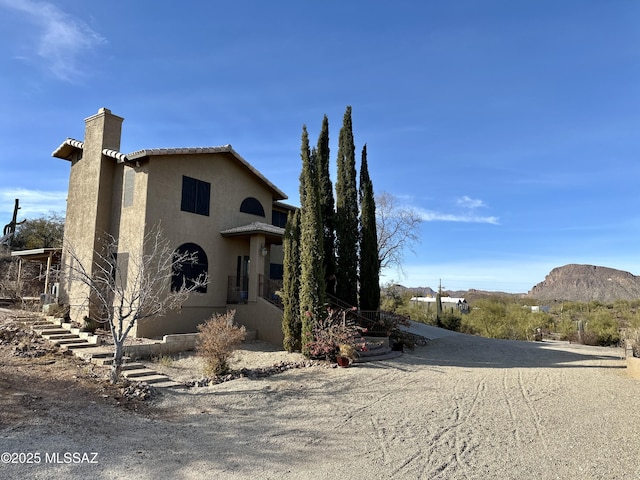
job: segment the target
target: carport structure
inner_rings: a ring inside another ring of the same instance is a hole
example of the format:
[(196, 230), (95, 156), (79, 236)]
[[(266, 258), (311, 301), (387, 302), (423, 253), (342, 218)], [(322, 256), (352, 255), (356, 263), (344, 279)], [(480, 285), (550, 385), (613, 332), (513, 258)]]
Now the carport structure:
[(54, 300), (57, 296), (57, 292), (51, 292), (51, 279), (52, 269), (55, 265), (59, 265), (61, 257), (62, 248), (41, 248), (11, 252), (11, 257), (18, 257), (19, 261), (17, 280), (17, 292), (18, 296), (22, 297), (22, 281), (23, 263), (26, 261), (40, 263), (40, 278), (44, 278), (44, 285), (42, 294), (46, 295), (51, 293)]

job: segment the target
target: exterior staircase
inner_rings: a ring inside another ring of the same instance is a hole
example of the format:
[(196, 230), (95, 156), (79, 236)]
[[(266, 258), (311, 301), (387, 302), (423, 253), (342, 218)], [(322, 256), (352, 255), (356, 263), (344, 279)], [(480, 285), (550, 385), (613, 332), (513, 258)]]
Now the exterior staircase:
[[(111, 365), (113, 361), (113, 348), (101, 345), (99, 336), (88, 332), (81, 332), (79, 328), (74, 328), (70, 323), (64, 323), (59, 319), (49, 317), (31, 322), (31, 329), (42, 337), (58, 347), (63, 352), (69, 352), (85, 361), (100, 365)], [(125, 356), (121, 375), (131, 381), (147, 383), (157, 388), (179, 387), (184, 386), (164, 375), (160, 374), (140, 363), (131, 363)]]

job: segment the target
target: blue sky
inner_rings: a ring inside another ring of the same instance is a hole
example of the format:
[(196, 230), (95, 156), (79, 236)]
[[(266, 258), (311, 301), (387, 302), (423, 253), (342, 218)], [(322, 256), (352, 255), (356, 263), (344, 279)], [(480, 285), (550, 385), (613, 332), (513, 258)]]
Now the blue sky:
[(21, 219), (64, 211), (69, 165), (50, 154), (67, 137), (83, 139), (84, 119), (105, 106), (124, 118), (122, 152), (158, 147), (231, 145), (289, 196), (290, 203), (297, 204), (301, 126), (305, 123), (315, 144), (324, 113), (329, 117), (333, 163), (345, 106), (351, 105), (357, 152), (367, 143), (369, 167), (375, 191), (390, 193), (422, 215), (419, 244), (405, 254), (404, 272), (386, 271), (382, 282), (397, 281), (408, 286), (436, 286), (440, 280), (446, 289), (479, 289), (525, 293), (555, 267), (574, 262), (603, 265), (640, 274), (640, 202), (640, 3), (626, 0), (599, 1), (545, 0), (352, 1), (334, 0), (312, 4), (298, 1), (130, 1), (88, 2), (84, 0), (0, 0), (0, 225), (10, 221), (14, 198), (21, 198)]

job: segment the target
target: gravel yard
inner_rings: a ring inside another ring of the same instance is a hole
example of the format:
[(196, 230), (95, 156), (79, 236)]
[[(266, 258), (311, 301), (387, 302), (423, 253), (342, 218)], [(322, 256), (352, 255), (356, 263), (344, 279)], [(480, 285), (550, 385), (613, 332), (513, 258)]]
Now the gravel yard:
[[(25, 351), (44, 351), (36, 356), (18, 355), (14, 344), (0, 341), (0, 451), (14, 454), (16, 463), (0, 463), (0, 478), (15, 479), (121, 478), (320, 479), (346, 478), (501, 479), (537, 478), (542, 479), (635, 479), (640, 477), (640, 408), (640, 382), (626, 376), (621, 350), (554, 342), (532, 343), (492, 340), (450, 333), (394, 360), (358, 365), (344, 369), (317, 366), (291, 369), (265, 378), (241, 378), (211, 386), (164, 390), (145, 402), (129, 399), (120, 389), (103, 382), (104, 371), (48, 350), (36, 340)], [(267, 366), (279, 362), (295, 362), (301, 359), (258, 343), (243, 346), (234, 360), (233, 367)], [(202, 377), (198, 358), (185, 354), (181, 359), (149, 363), (183, 381)]]

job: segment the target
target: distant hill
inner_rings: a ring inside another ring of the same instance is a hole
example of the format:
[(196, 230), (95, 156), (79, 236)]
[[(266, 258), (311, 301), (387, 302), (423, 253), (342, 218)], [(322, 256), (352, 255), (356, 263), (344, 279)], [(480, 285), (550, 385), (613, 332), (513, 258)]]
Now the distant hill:
[[(502, 292), (488, 291), (472, 289), (468, 290), (443, 290), (443, 294), (450, 297), (465, 298), (469, 303), (479, 299), (501, 297), (507, 298), (514, 297), (522, 298), (525, 294), (520, 293), (516, 294)], [(435, 297), (437, 291), (429, 287), (406, 287), (399, 284), (395, 284), (391, 286), (402, 294), (410, 293), (413, 296), (420, 296), (424, 297), (429, 296)]]
[(398, 284), (394, 284), (390, 286), (395, 289), (402, 294), (409, 293), (414, 296), (434, 296), (437, 292), (429, 287), (406, 287), (402, 285)]
[(606, 267), (589, 265), (571, 264), (555, 268), (548, 274), (544, 280), (536, 285), (529, 292), (527, 296), (541, 300), (563, 300), (585, 302), (596, 300), (605, 303), (610, 303), (616, 300), (632, 300), (640, 298), (640, 277), (627, 272)]

